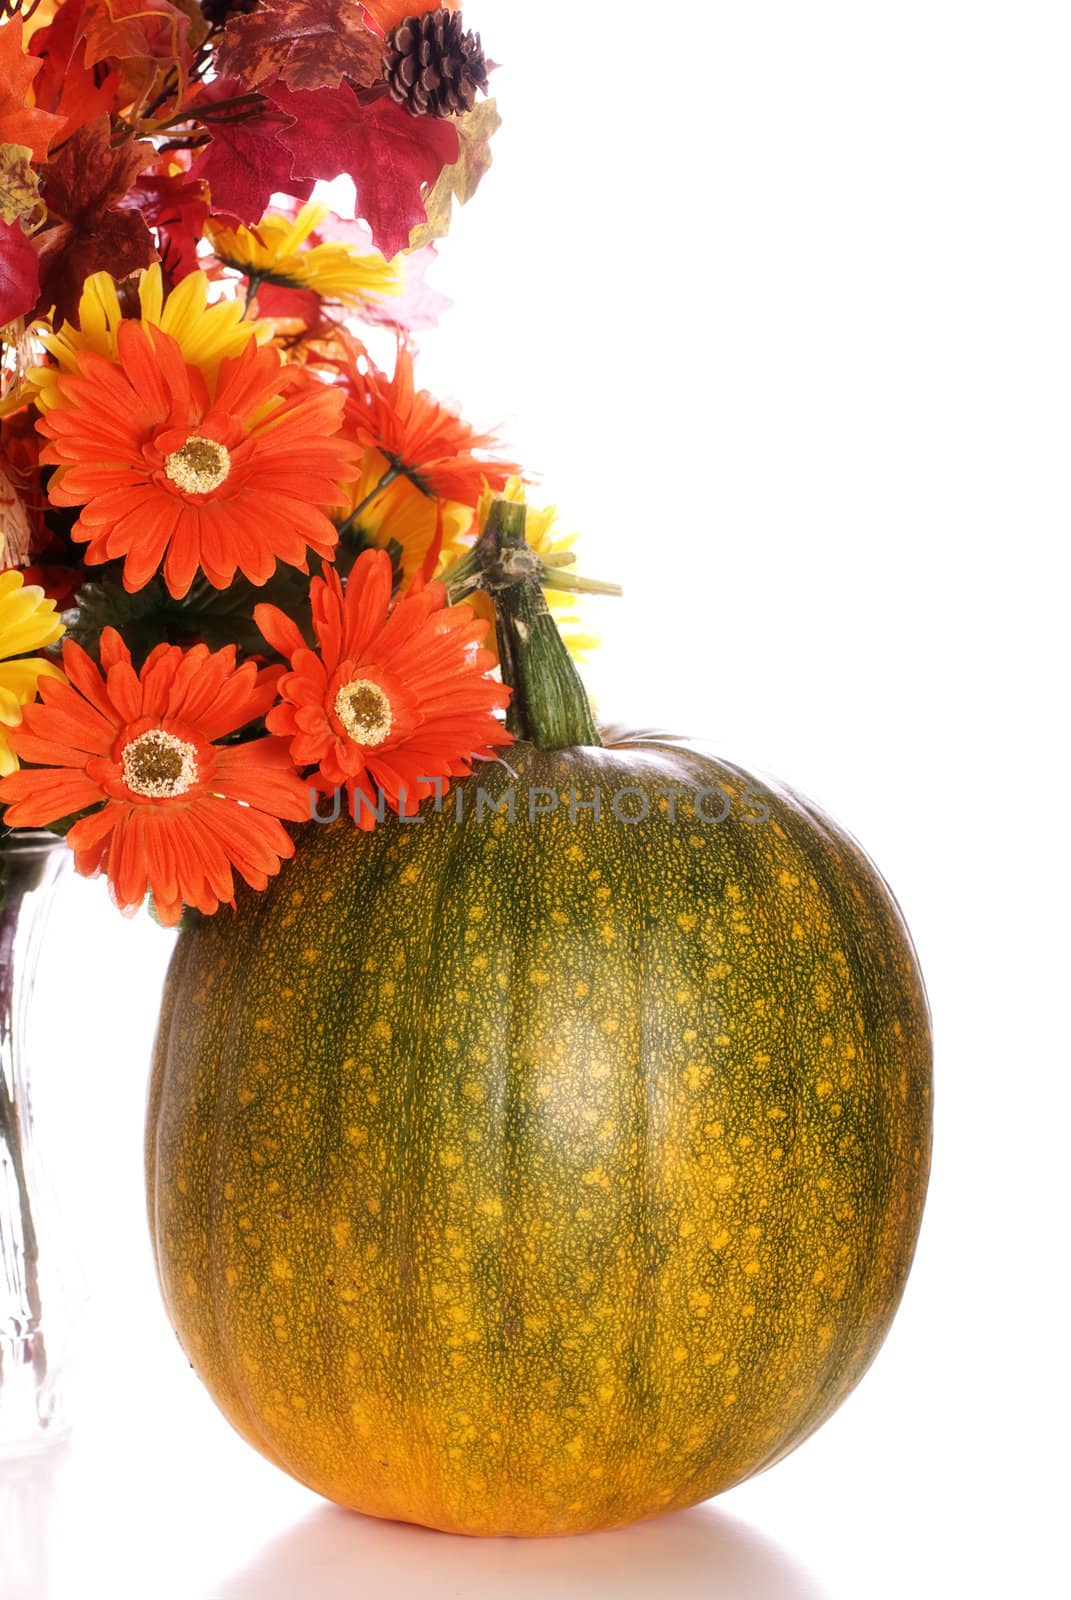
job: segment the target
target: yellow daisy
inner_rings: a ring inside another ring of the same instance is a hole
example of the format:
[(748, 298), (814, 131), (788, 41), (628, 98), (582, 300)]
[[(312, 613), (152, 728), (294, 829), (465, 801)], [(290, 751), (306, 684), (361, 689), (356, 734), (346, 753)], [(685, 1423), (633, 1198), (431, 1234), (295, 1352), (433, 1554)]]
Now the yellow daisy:
[(421, 570), (434, 541), (441, 513), (443, 553), (452, 558), (461, 552), (473, 527), (473, 512), (470, 507), (430, 499), (419, 491), (404, 475), (397, 477), (382, 491), (377, 492), (377, 487), (389, 470), (388, 460), (376, 450), (368, 449), (365, 455), (360, 479), (346, 486), (346, 502), (335, 515), (339, 522), (353, 521), (356, 529), (379, 548), (386, 548), (393, 542), (400, 546), (403, 578), (406, 583)]
[(323, 298), (359, 305), (403, 293), (403, 272), (385, 260), (378, 251), (362, 252), (354, 246), (336, 240), (309, 246), (308, 238), (330, 213), (329, 206), (317, 203), (304, 204), (295, 218), (269, 213), (254, 227), (227, 227), (217, 218), (209, 218), (204, 231), (215, 253), (223, 264), (250, 277), (253, 289), (266, 282), (315, 293)]
[[(186, 362), (202, 371), (211, 385), (224, 358), (240, 356), (253, 334), (261, 344), (271, 340), (272, 326), (244, 320), (242, 302), (230, 299), (209, 304), (210, 281), (201, 271), (190, 273), (164, 298), (162, 271), (157, 263), (142, 273), (137, 287), (141, 325), (157, 327), (177, 341)], [(78, 329), (65, 322), (59, 332), (43, 331), (40, 339), (58, 364), (26, 373), (39, 409), (46, 412), (60, 402), (58, 377), (76, 370), (77, 355), (88, 349), (115, 363), (118, 359), (118, 329), (125, 317), (116, 282), (106, 271), (87, 278), (79, 304)]]
[[(574, 659), (582, 664), (601, 641), (586, 625), (583, 612), (583, 595), (546, 590), (547, 602), (564, 641)], [(554, 506), (539, 508), (528, 506), (526, 522), (526, 537), (531, 548), (549, 564), (554, 564), (554, 559), (570, 553), (577, 541), (578, 534), (562, 534), (558, 529), (558, 512)], [(516, 477), (509, 480), (502, 497), (487, 490), (481, 500), (478, 512), (478, 531), (483, 532), (495, 498), (504, 497), (515, 502), (526, 502), (524, 483)], [(493, 618), (493, 604), (485, 593), (477, 591), (467, 598), (482, 616)], [(493, 648), (494, 634), (489, 637), (488, 645)], [(444, 558), (451, 554), (444, 549)]]
[(46, 598), (43, 589), (35, 585), (25, 585), (21, 572), (9, 570), (0, 573), (0, 776), (17, 770), (18, 762), (9, 745), (5, 730), (17, 727), (22, 722), (22, 708), (35, 698), (39, 679), (44, 676), (66, 681), (62, 672), (54, 664), (39, 657), (28, 657), (27, 653), (54, 643), (65, 631), (53, 600)]

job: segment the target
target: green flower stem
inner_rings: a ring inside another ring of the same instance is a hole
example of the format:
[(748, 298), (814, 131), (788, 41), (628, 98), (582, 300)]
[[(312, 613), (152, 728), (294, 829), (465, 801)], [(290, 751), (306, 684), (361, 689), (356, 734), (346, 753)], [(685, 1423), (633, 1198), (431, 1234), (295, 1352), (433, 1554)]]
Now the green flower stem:
[(228, 122), (245, 120), (267, 108), (268, 104), (265, 96), (257, 91), (249, 91), (239, 95), (207, 104), (192, 111), (186, 110), (178, 111), (169, 118), (153, 126), (150, 132), (159, 133), (184, 123), (197, 122), (207, 125), (219, 121)]
[(569, 554), (562, 558), (553, 557), (542, 559), (539, 580), (544, 590), (567, 593), (607, 596), (619, 598), (624, 594), (620, 585), (589, 578), (567, 569), (576, 558)]
[(401, 475), (399, 469), (392, 465), (387, 470), (373, 489), (358, 505), (348, 517), (345, 526), (348, 528), (356, 526), (362, 513), (377, 499), (379, 495)]

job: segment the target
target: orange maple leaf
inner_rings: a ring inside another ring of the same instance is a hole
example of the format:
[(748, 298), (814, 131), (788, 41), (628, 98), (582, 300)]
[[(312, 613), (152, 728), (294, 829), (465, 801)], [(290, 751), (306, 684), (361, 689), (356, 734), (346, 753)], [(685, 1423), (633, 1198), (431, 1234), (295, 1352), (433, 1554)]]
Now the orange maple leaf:
[(431, 0), (430, 4), (421, 0), (362, 0), (364, 11), (383, 32), (386, 36), (408, 16), (418, 16), (439, 9), (459, 10), (460, 0)]
[(190, 16), (166, 0), (86, 0), (82, 14), (82, 35), (86, 41), (85, 63), (88, 68), (111, 59), (141, 59), (186, 67), (189, 59)]
[(64, 125), (64, 119), (27, 103), (30, 88), (42, 65), (40, 60), (26, 54), (23, 45), (23, 24), (21, 16), (0, 24), (0, 143), (17, 144), (29, 149), (34, 160), (43, 161), (47, 158), (49, 147)]

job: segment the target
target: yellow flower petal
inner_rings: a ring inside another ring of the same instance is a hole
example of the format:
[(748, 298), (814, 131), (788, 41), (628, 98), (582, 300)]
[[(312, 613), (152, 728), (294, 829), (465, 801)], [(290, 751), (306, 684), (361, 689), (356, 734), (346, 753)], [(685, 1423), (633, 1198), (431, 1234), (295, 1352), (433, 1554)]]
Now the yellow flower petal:
[[(243, 306), (235, 300), (209, 303), (210, 281), (199, 271), (188, 274), (165, 299), (160, 265), (155, 264), (142, 273), (138, 285), (140, 321), (147, 326), (157, 326), (177, 341), (188, 364), (198, 367), (212, 388), (223, 360), (240, 355), (252, 337), (265, 344), (273, 336), (270, 325), (243, 320)], [(79, 305), (79, 328), (65, 322), (59, 331), (43, 330), (40, 338), (57, 365), (31, 370), (26, 376), (42, 412), (62, 403), (58, 380), (65, 373), (74, 372), (79, 354), (88, 349), (111, 361), (118, 360), (118, 328), (124, 317), (115, 281), (104, 271), (87, 278)]]
[[(21, 718), (21, 707), (33, 700), (38, 691), (39, 680), (43, 677), (66, 681), (61, 669), (51, 662), (39, 657), (32, 657), (0, 663), (0, 720), (13, 727)], [(12, 722), (12, 712), (16, 718)]]
[(207, 222), (205, 232), (218, 258), (233, 269), (260, 280), (315, 293), (325, 298), (359, 304), (402, 293), (403, 273), (376, 251), (362, 252), (354, 246), (336, 241), (307, 246), (308, 238), (329, 214), (328, 206), (310, 203), (301, 207), (295, 219), (276, 214), (266, 215), (253, 229), (242, 225), (232, 228), (213, 218)]
[(21, 572), (10, 570), (0, 574), (0, 660), (38, 650), (58, 640), (64, 632), (63, 623), (57, 614), (55, 602), (46, 598), (43, 590), (37, 585), (25, 585)]
[(6, 777), (18, 769), (19, 763), (10, 747), (6, 735), (0, 726), (0, 777)]
[(56, 602), (46, 597), (40, 586), (25, 584), (22, 572), (11, 569), (0, 572), (0, 776), (17, 770), (18, 762), (3, 730), (19, 726), (22, 720), (22, 708), (36, 697), (40, 679), (46, 676), (65, 682), (64, 675), (56, 664), (38, 657), (27, 657), (26, 652), (38, 649), (57, 640), (66, 630), (56, 611)]

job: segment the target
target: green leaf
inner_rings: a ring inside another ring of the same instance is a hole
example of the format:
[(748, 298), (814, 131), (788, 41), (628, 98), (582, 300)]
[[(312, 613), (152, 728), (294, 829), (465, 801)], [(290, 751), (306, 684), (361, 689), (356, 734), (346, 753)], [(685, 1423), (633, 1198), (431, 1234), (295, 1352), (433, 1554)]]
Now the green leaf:
[(271, 654), (253, 620), (253, 606), (262, 601), (275, 604), (299, 621), (309, 608), (309, 576), (289, 567), (279, 566), (269, 583), (259, 587), (240, 577), (225, 590), (217, 590), (200, 577), (183, 600), (174, 599), (159, 578), (132, 595), (124, 589), (118, 570), (81, 588), (76, 598), (77, 616), (69, 631), (71, 637), (97, 659), (101, 634), (109, 626), (120, 632), (138, 670), (154, 647), (163, 642), (188, 648), (201, 641), (214, 651), (233, 644), (241, 656)]
[[(204, 642), (213, 652), (233, 644), (241, 658), (255, 655), (271, 662), (277, 659), (252, 619), (256, 604), (273, 604), (294, 620), (310, 645), (315, 645), (311, 614), (310, 585), (313, 577), (322, 574), (325, 563), (310, 555), (310, 574), (281, 564), (266, 584), (258, 586), (239, 575), (227, 588), (219, 591), (199, 576), (184, 599), (173, 599), (160, 577), (132, 595), (123, 587), (119, 563), (103, 568), (104, 576), (82, 586), (76, 597), (76, 616), (68, 635), (99, 661), (100, 638), (106, 626), (116, 629), (130, 651), (135, 668), (140, 669), (150, 652), (161, 642), (187, 647)], [(358, 526), (346, 523), (340, 531), (334, 567), (345, 580), (360, 553), (379, 545)], [(403, 578), (403, 550), (394, 540), (387, 545), (397, 590)]]

